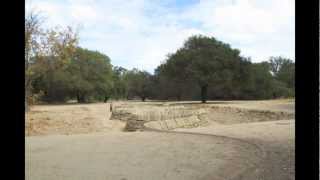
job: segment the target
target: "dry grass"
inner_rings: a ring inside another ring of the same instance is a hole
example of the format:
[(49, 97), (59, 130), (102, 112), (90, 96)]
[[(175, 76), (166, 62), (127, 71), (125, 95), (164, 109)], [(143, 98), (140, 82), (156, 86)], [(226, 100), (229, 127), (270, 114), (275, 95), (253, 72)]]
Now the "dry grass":
[(33, 106), (31, 110), (28, 112), (26, 114), (25, 128), (27, 136), (39, 135), (60, 134), (79, 134), (97, 132), (101, 132), (112, 129), (116, 126), (121, 127), (120, 123), (114, 120), (108, 127), (105, 123), (109, 118), (110, 114), (108, 106), (105, 104), (100, 103), (98, 104), (70, 105), (43, 105)]
[(123, 130), (124, 128), (134, 130), (143, 128), (143, 124), (149, 127), (161, 129), (189, 128), (193, 127), (204, 126), (215, 123), (220, 124), (232, 124), (253, 122), (290, 119), (294, 118), (294, 100), (280, 99), (282, 100), (254, 101), (216, 101), (203, 104), (196, 102), (114, 102), (112, 117), (109, 111), (109, 104), (102, 103), (92, 104), (53, 105), (41, 105), (33, 106), (30, 111), (26, 114), (26, 136), (40, 135), (61, 134), (77, 134), (98, 132), (119, 131)]
[(195, 102), (173, 102), (160, 105), (147, 104), (127, 103), (118, 106), (113, 113), (112, 118), (128, 122), (127, 123), (126, 129), (130, 131), (142, 129), (144, 124), (148, 127), (159, 129), (168, 130), (179, 128), (192, 128), (202, 126), (206, 126), (210, 124), (232, 124), (267, 121), (280, 120), (294, 119), (294, 105), (292, 101), (283, 100), (251, 101), (230, 101), (212, 102), (207, 104), (203, 104)]
[(208, 113), (202, 114), (201, 117), (203, 119), (215, 122), (221, 124), (235, 124), (244, 123), (257, 122), (268, 121), (281, 120), (285, 120), (294, 119), (294, 113), (277, 111), (264, 110), (250, 109), (231, 107), (221, 107), (215, 106), (217, 107), (211, 107)]

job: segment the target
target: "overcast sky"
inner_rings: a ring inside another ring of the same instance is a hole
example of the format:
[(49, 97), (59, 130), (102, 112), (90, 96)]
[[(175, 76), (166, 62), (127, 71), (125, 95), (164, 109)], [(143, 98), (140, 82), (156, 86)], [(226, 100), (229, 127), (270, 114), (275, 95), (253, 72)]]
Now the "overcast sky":
[(59, 25), (65, 26), (70, 25), (75, 27), (81, 24), (80, 35), (80, 46), (92, 50), (97, 50), (109, 56), (113, 65), (120, 66), (130, 69), (134, 67), (152, 72), (165, 59), (166, 54), (174, 52), (178, 48), (182, 46), (184, 41), (193, 34), (200, 34), (212, 36), (240, 50), (242, 56), (251, 57), (253, 62), (265, 61), (271, 56), (283, 56), (294, 60), (295, 25), (294, 14), (294, 0), (170, 0), (26, 0), (26, 11), (32, 8), (40, 11), (47, 19), (45, 26), (49, 27)]

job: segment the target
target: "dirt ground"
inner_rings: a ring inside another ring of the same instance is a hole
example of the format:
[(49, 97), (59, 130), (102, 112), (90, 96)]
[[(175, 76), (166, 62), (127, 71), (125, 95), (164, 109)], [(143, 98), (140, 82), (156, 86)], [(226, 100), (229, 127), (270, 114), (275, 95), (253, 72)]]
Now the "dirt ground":
[[(113, 102), (113, 113), (110, 113), (110, 103), (74, 105), (44, 105), (34, 106), (26, 116), (26, 179), (34, 180), (39, 179), (117, 179), (121, 180), (138, 179), (211, 179), (282, 180), (294, 180), (294, 100), (271, 100), (267, 101), (210, 101), (205, 105), (195, 102)], [(125, 132), (129, 130), (136, 132)]]
[(109, 104), (103, 103), (98, 103), (94, 104), (81, 104), (59, 105), (37, 105), (32, 107), (30, 112), (26, 113), (25, 132), (26, 136), (32, 136), (55, 135), (62, 134), (66, 135), (77, 134), (83, 134), (99, 132), (120, 131), (124, 128), (125, 123), (118, 121), (108, 121), (111, 114)]
[(252, 180), (257, 179), (289, 180), (294, 179), (294, 166), (295, 159), (294, 151), (295, 147), (294, 140), (295, 142), (294, 129), (294, 120), (279, 120), (281, 121), (276, 121), (240, 124), (228, 126), (228, 125), (215, 126), (203, 127), (192, 129), (177, 129), (176, 131), (190, 132), (199, 133), (209, 134), (220, 135), (228, 137), (232, 137), (253, 143), (260, 147), (264, 152), (263, 162), (256, 167), (255, 171), (253, 171), (243, 174), (243, 177), (238, 179), (248, 179)]
[(67, 179), (82, 180), (95, 179), (102, 180), (125, 179), (129, 180), (152, 179), (158, 180), (167, 179), (179, 179), (183, 180), (202, 179), (213, 179), (222, 180), (226, 177), (231, 178), (240, 174), (249, 167), (258, 165), (260, 150), (250, 144), (227, 138), (194, 135), (150, 132), (133, 132), (131, 133), (114, 133), (94, 135), (79, 135), (69, 136), (63, 135), (59, 136), (37, 137), (28, 138), (26, 141), (29, 153), (26, 153), (26, 170), (27, 180), (42, 180)]

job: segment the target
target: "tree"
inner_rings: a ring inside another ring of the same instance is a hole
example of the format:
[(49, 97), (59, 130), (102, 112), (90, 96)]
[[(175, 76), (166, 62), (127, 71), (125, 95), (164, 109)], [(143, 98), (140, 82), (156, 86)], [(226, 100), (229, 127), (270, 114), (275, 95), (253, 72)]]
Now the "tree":
[(43, 21), (43, 19), (38, 12), (32, 11), (26, 15), (25, 22), (25, 106), (26, 110), (28, 110), (28, 106), (31, 102), (32, 94), (31, 95), (32, 89), (32, 84), (34, 73), (30, 67), (32, 57), (36, 56), (38, 54), (39, 48), (39, 44), (37, 40), (38, 38), (41, 34), (41, 29), (40, 27)]
[[(60, 77), (64, 77), (63, 72), (66, 68), (68, 63), (70, 62), (70, 58), (74, 51), (76, 45), (78, 41), (78, 35), (70, 26), (64, 29), (59, 27), (54, 28), (45, 30), (41, 28), (44, 19), (39, 13), (35, 11), (31, 11), (26, 15), (25, 22), (25, 74), (26, 108), (31, 99), (33, 99), (33, 92), (39, 92), (39, 84), (46, 85), (48, 87), (56, 87), (58, 82), (59, 88), (65, 87), (61, 85), (61, 78), (57, 79), (55, 78)], [(34, 84), (38, 84), (36, 85), (38, 89), (32, 89)], [(49, 92), (44, 91), (45, 94)]]
[(70, 72), (70, 77), (69, 75), (70, 81), (71, 93), (75, 96), (80, 103), (87, 102), (91, 99), (89, 98), (94, 99), (103, 100), (106, 96), (110, 96), (113, 84), (112, 77), (112, 69), (109, 57), (99, 52), (85, 49), (78, 47), (75, 53), (69, 66), (67, 71)]
[(268, 62), (262, 62), (260, 63), (254, 63), (252, 67), (253, 75), (254, 79), (254, 91), (252, 94), (255, 99), (268, 99), (273, 97), (274, 87), (272, 74), (270, 72), (270, 67)]
[(74, 54), (78, 40), (78, 34), (70, 27), (63, 29), (58, 27), (54, 29), (50, 29), (45, 31), (41, 30), (41, 33), (37, 34), (37, 37), (34, 37), (34, 44), (36, 44), (36, 50), (30, 51), (33, 53), (29, 53), (28, 66), (29, 72), (32, 72), (28, 75), (29, 79), (29, 83), (37, 87), (35, 90), (32, 90), (33, 93), (39, 92), (43, 92), (43, 100), (50, 102), (57, 101), (64, 101), (68, 97), (67, 92), (69, 82), (67, 69), (71, 61), (72, 55)]
[(143, 102), (145, 99), (151, 95), (152, 88), (151, 87), (152, 83), (151, 82), (151, 74), (145, 71), (141, 71), (137, 69), (134, 68), (126, 74), (126, 79), (128, 82), (128, 96), (139, 96)]
[(126, 76), (128, 72), (128, 70), (122, 67), (116, 66), (114, 67), (113, 68), (113, 82), (114, 82), (112, 90), (112, 96), (117, 99), (122, 98), (127, 98), (128, 94), (128, 83), (126, 79)]
[(43, 57), (34, 64), (37, 73), (40, 74), (35, 80), (33, 84), (34, 89), (34, 93), (44, 92), (41, 100), (51, 103), (54, 102), (65, 102), (66, 100), (76, 98), (79, 103), (88, 102), (94, 100), (103, 100), (106, 96), (110, 96), (113, 83), (112, 76), (112, 71), (109, 57), (96, 51), (92, 51), (78, 47), (75, 52), (72, 53), (70, 59), (60, 62), (62, 61), (59, 56), (51, 56)]
[(158, 82), (163, 88), (160, 87), (159, 90), (161, 89), (160, 93), (162, 93), (162, 97), (164, 97), (167, 99), (173, 97), (180, 101), (185, 93), (185, 89), (189, 86), (190, 82), (185, 73), (181, 72), (177, 72), (179, 66), (180, 67), (184, 67), (186, 66), (188, 62), (183, 58), (183, 54), (179, 54), (180, 51), (177, 51), (177, 53), (167, 55), (167, 58), (166, 63), (164, 63), (157, 67), (156, 72), (155, 70), (155, 75), (158, 79), (157, 78)]
[(253, 69), (252, 65), (251, 58), (241, 57), (239, 61), (235, 64), (237, 66), (236, 67), (233, 71), (233, 76), (232, 83), (230, 91), (231, 91), (230, 98), (235, 99), (252, 99), (251, 94), (253, 94), (255, 90), (254, 87), (254, 78)]
[[(232, 72), (235, 68), (235, 63), (240, 60), (240, 52), (236, 49), (232, 49), (229, 45), (215, 39), (215, 38), (198, 35), (196, 36), (191, 36), (184, 44), (184, 46), (171, 56), (166, 63), (168, 66), (168, 68), (172, 68), (181, 81), (185, 80), (187, 79), (196, 83), (200, 87), (201, 91), (201, 97), (202, 103), (205, 103), (207, 99), (207, 94), (209, 85), (225, 84), (224, 88), (229, 90), (233, 78), (233, 74)], [(226, 86), (228, 82), (230, 85)]]
[(295, 82), (295, 63), (291, 60), (280, 56), (278, 57), (272, 57), (268, 60), (271, 68), (272, 73), (273, 72), (275, 87), (276, 91), (275, 93), (277, 97), (283, 96), (286, 97), (294, 96)]
[(290, 60), (286, 61), (281, 65), (281, 66), (276, 76), (277, 79), (282, 82), (285, 83), (288, 88), (295, 88), (295, 64)]
[(286, 64), (291, 64), (293, 63), (292, 60), (291, 60), (287, 58), (281, 57), (282, 56), (274, 57), (273, 56), (269, 58), (270, 68), (270, 69), (274, 75), (277, 75), (281, 69), (282, 66)]

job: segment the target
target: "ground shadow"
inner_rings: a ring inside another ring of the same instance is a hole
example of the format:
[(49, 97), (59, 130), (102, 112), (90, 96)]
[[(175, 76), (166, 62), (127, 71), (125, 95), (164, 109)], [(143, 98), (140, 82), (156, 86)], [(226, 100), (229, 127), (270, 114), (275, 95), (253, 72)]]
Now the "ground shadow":
[(83, 103), (73, 102), (66, 102), (62, 103), (39, 103), (34, 105), (44, 105), (49, 106), (64, 105), (85, 105), (90, 104), (101, 103), (103, 102), (87, 102)]
[(184, 102), (178, 103), (180, 102), (174, 103), (170, 103), (169, 106), (182, 105), (199, 105), (214, 104), (233, 104), (236, 102), (228, 101), (217, 101), (211, 102), (213, 101), (209, 102), (203, 103), (200, 101), (198, 102)]

